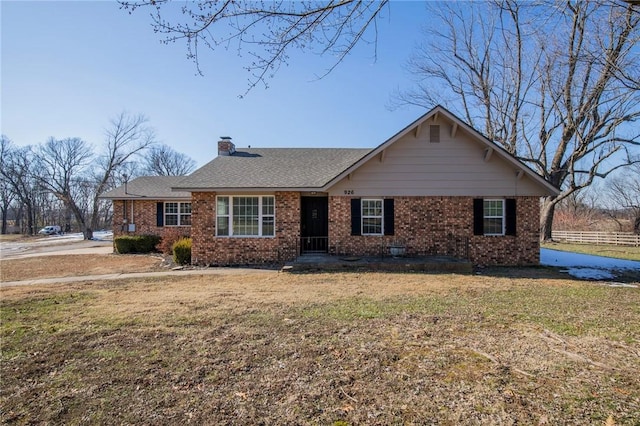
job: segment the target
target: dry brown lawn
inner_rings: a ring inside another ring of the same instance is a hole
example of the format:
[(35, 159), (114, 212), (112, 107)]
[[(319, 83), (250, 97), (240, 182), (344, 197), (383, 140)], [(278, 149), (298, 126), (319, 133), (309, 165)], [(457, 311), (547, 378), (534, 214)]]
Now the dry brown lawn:
[(107, 254), (103, 255), (94, 254), (90, 255), (69, 255), (30, 257), (18, 259), (0, 260), (0, 281), (16, 281), (41, 278), (51, 278), (133, 272), (146, 272), (167, 270), (161, 266), (163, 259), (156, 255), (129, 255)]
[(492, 269), (480, 275), (368, 273), (334, 273), (292, 274), (272, 272), (231, 275), (211, 275), (5, 288), (0, 290), (2, 352), (0, 402), (0, 421), (10, 424), (275, 424), (366, 425), (411, 424), (611, 424), (636, 425), (640, 423), (640, 290), (569, 280), (550, 269)]

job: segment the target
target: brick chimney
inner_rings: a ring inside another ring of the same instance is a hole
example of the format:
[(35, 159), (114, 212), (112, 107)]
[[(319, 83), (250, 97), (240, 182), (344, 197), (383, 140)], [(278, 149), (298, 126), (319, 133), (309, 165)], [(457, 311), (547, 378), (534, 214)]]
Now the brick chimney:
[(221, 156), (227, 156), (231, 155), (235, 153), (235, 145), (231, 142), (231, 137), (225, 136), (221, 136), (219, 141), (218, 142), (218, 155)]

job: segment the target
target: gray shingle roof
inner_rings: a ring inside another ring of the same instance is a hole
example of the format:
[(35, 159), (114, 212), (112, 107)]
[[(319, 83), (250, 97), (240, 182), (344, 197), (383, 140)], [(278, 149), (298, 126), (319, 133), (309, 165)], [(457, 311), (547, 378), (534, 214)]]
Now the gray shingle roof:
[(101, 198), (110, 199), (137, 199), (141, 198), (158, 199), (191, 199), (190, 192), (179, 191), (181, 192), (172, 191), (172, 187), (180, 183), (186, 177), (182, 176), (146, 176), (139, 177), (127, 183), (126, 194), (124, 185), (101, 194)]
[(239, 189), (269, 188), (273, 189), (282, 188), (320, 188), (356, 162), (370, 151), (370, 149), (322, 148), (251, 148), (238, 150), (231, 156), (219, 156), (190, 175), (185, 178), (174, 188), (184, 190), (198, 190), (230, 188)]

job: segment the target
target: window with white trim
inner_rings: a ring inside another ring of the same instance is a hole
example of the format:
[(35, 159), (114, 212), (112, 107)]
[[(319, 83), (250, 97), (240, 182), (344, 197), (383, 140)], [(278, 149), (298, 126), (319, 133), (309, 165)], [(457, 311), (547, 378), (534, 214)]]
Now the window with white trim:
[(275, 236), (275, 196), (217, 196), (216, 223), (216, 236)]
[(164, 226), (191, 226), (191, 220), (192, 206), (190, 202), (164, 202)]
[(383, 235), (383, 199), (361, 199), (362, 225), (362, 235)]
[(229, 210), (229, 197), (217, 197), (216, 220), (216, 235), (221, 236), (229, 236), (229, 219), (230, 215)]
[(505, 204), (503, 199), (485, 199), (483, 203), (483, 223), (484, 235), (505, 235)]

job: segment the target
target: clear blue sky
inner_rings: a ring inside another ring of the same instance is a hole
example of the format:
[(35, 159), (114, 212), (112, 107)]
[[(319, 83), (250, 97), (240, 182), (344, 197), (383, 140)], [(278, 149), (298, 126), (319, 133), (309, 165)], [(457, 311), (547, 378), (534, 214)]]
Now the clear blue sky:
[(376, 61), (374, 45), (361, 45), (333, 72), (321, 80), (316, 79), (333, 63), (332, 58), (293, 52), (289, 66), (281, 68), (268, 89), (256, 88), (241, 100), (239, 96), (247, 90), (248, 73), (243, 68), (247, 59), (238, 57), (235, 51), (201, 51), (201, 66), (205, 77), (196, 75), (195, 65), (186, 57), (186, 45), (179, 42), (172, 45), (160, 44), (161, 36), (153, 32), (147, 11), (138, 11), (131, 16), (112, 1), (38, 2), (1, 0), (0, 4), (1, 22), (1, 131), (17, 145), (40, 144), (48, 138), (80, 137), (98, 149), (102, 144), (109, 119), (124, 110), (147, 115), (160, 141), (191, 157), (201, 166), (214, 157), (219, 136), (231, 136), (238, 147), (375, 147), (424, 113), (419, 107), (389, 110), (390, 96), (396, 88), (407, 88), (412, 83), (404, 65), (421, 36), (421, 27), (427, 20), (423, 2), (394, 1), (380, 22)]

